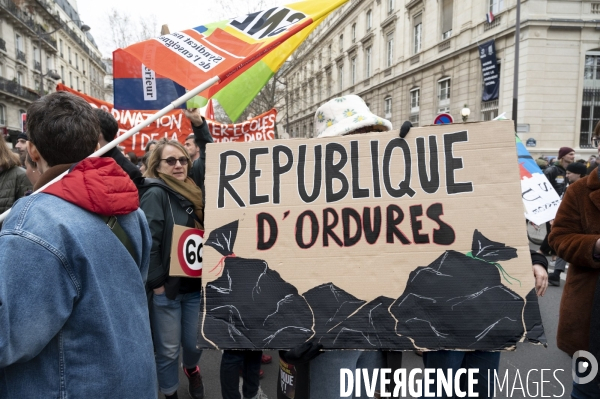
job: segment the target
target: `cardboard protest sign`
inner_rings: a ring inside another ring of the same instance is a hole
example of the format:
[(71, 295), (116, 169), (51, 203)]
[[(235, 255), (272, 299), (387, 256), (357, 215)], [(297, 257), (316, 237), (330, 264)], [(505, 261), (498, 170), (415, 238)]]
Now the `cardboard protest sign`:
[(215, 142), (230, 142), (253, 141), (260, 141), (273, 140), (275, 137), (275, 124), (277, 112), (274, 108), (269, 111), (258, 116), (250, 119), (241, 123), (233, 124), (223, 124), (207, 119), (209, 130)]
[[(289, 349), (311, 339), (322, 343), (326, 349), (435, 349), (496, 350), (513, 348), (529, 330), (540, 340), (543, 334), (533, 287), (531, 263), (523, 216), (520, 183), (512, 121), (495, 122), (446, 125), (412, 129), (406, 139), (399, 139), (397, 131), (328, 138), (244, 143), (223, 143), (207, 145), (206, 193), (202, 323), (199, 347), (231, 349), (256, 348)], [(494, 171), (483, 167), (487, 159), (495, 159)]]
[(522, 198), (525, 209), (525, 217), (538, 226), (549, 221), (554, 219), (561, 201), (560, 197), (530, 154), (519, 138), (516, 138), (521, 180), (522, 194)]
[(169, 276), (182, 277), (198, 278), (202, 276), (203, 256), (204, 231), (175, 224), (173, 228), (171, 247), (170, 263)]
[[(182, 110), (175, 110), (168, 113), (120, 144), (125, 147), (125, 153), (133, 151), (137, 156), (143, 156), (145, 152), (144, 150), (148, 142), (152, 140), (158, 140), (164, 137), (176, 140), (183, 144), (187, 136), (193, 133), (190, 121), (184, 115)], [(140, 123), (155, 112), (149, 111), (121, 110), (115, 109), (112, 104), (81, 93), (62, 84), (57, 84), (57, 91), (66, 91), (84, 98), (93, 108), (100, 108), (112, 114), (119, 124), (119, 130), (116, 137), (126, 132)]]

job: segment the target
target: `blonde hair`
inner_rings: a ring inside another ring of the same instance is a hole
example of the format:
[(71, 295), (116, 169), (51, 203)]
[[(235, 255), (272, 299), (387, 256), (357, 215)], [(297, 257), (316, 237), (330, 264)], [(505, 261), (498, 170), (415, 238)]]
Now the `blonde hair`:
[(8, 147), (4, 138), (0, 133), (0, 168), (4, 170), (8, 170), (16, 166), (20, 166), (21, 165), (19, 156), (11, 151)]
[(158, 178), (158, 170), (162, 157), (163, 150), (167, 146), (171, 146), (175, 147), (181, 151), (187, 159), (188, 163), (187, 165), (188, 171), (191, 166), (192, 162), (185, 148), (182, 144), (175, 140), (170, 140), (163, 138), (156, 143), (156, 148), (151, 152), (147, 162), (147, 168), (143, 175), (145, 177)]

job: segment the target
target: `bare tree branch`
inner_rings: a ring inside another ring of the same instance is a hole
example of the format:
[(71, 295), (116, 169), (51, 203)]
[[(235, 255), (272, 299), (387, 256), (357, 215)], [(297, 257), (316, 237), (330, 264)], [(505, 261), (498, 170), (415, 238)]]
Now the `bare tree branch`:
[(158, 36), (160, 32), (156, 15), (153, 14), (148, 17), (141, 18), (136, 22), (127, 14), (119, 11), (113, 7), (107, 14), (108, 25), (111, 36), (107, 39), (108, 45), (114, 48), (124, 48), (131, 44)]

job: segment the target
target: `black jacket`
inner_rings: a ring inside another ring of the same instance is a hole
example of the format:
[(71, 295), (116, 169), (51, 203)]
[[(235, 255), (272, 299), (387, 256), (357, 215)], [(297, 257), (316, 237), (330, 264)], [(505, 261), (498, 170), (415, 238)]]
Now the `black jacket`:
[(215, 142), (214, 141), (208, 129), (208, 125), (205, 120), (202, 125), (198, 127), (192, 125), (193, 130), (195, 137), (195, 145), (199, 148), (200, 154), (199, 158), (195, 161), (190, 169), (189, 174), (195, 182), (197, 186), (201, 188), (204, 196), (205, 165), (206, 153), (206, 144)]
[(142, 177), (142, 174), (137, 166), (135, 165), (124, 156), (118, 148), (114, 148), (109, 151), (102, 156), (105, 157), (109, 157), (113, 158), (118, 165), (128, 174), (132, 181), (137, 178)]
[(544, 173), (559, 196), (562, 197), (567, 186), (566, 170), (559, 164), (547, 167), (544, 171)]
[(532, 264), (539, 264), (543, 266), (546, 270), (547, 272), (548, 266), (548, 261), (545, 255), (544, 255), (533, 250), (530, 250), (530, 252)]
[(172, 300), (179, 294), (201, 291), (201, 278), (195, 278), (169, 277), (171, 246), (174, 223), (188, 227), (195, 227), (194, 220), (186, 211), (177, 195), (173, 194), (160, 179), (144, 179), (139, 188), (141, 198), (140, 207), (144, 212), (149, 225), (152, 238), (152, 244), (150, 256), (150, 262), (147, 281), (147, 290), (154, 289), (164, 285), (167, 297)]

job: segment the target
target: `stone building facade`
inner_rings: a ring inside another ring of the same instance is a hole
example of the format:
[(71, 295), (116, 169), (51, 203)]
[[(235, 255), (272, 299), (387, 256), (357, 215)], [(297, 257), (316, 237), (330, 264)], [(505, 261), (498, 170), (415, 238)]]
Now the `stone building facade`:
[[(471, 111), (468, 121), (490, 120), (503, 113), (512, 118), (516, 0), (352, 0), (327, 18), (310, 36), (296, 53), (284, 75), (289, 95), (289, 125), (286, 130), (291, 137), (313, 137), (313, 115), (319, 106), (331, 98), (352, 93), (363, 97), (374, 113), (391, 120), (396, 129), (407, 119), (420, 126), (431, 124), (440, 112), (449, 112), (456, 122), (461, 120), (461, 109), (466, 105)], [(532, 154), (555, 155), (560, 146), (573, 146), (582, 156), (596, 152), (592, 135), (593, 127), (600, 119), (600, 22), (600, 2), (557, 0), (525, 1), (521, 5), (521, 21), (519, 75), (518, 132), (523, 141), (530, 139)], [(482, 102), (482, 71), (478, 45), (494, 39), (500, 71), (500, 90), (498, 100)], [(485, 16), (489, 11), (495, 16), (490, 24)]]
[[(86, 93), (103, 98), (103, 81), (106, 70), (92, 36), (88, 33), (81, 30), (82, 23), (75, 7), (65, 0), (0, 0), (0, 129), (12, 139), (21, 131), (22, 117), (30, 103), (39, 98), (40, 93), (47, 93), (55, 91), (56, 84), (61, 81), (65, 84)], [(60, 75), (61, 80), (55, 80), (56, 74)]]

